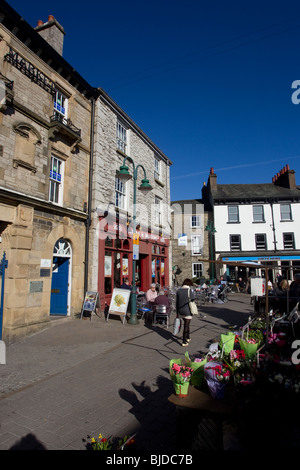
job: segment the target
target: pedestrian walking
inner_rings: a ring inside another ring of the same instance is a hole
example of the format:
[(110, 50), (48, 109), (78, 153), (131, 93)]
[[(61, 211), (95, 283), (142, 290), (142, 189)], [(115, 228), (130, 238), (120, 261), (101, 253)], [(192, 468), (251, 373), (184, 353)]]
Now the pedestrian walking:
[(191, 288), (193, 284), (191, 280), (187, 278), (183, 282), (182, 287), (177, 290), (176, 299), (176, 308), (177, 316), (183, 320), (183, 340), (182, 345), (183, 347), (187, 346), (191, 339), (190, 336), (190, 326), (192, 315), (189, 304), (190, 301), (195, 301), (195, 295)]

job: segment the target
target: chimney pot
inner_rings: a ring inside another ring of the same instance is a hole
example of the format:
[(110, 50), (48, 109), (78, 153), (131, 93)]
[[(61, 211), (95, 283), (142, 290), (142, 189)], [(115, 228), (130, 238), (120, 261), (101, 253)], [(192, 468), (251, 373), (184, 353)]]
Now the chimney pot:
[(214, 174), (214, 170), (213, 167), (211, 167), (210, 172), (210, 174)]
[(37, 26), (40, 26), (44, 24), (42, 20), (38, 20)]
[(54, 20), (55, 19), (53, 15), (48, 15), (48, 22)]

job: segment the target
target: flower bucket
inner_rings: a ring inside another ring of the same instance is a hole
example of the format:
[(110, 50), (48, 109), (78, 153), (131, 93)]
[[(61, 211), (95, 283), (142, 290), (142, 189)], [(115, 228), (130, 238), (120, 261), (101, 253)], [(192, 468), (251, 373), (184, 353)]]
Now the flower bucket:
[(257, 343), (249, 343), (241, 338), (239, 338), (240, 347), (244, 350), (246, 358), (252, 360), (250, 359), (254, 359), (258, 349), (259, 344)]
[(188, 388), (193, 370), (181, 359), (171, 359), (169, 365), (170, 377), (173, 382), (176, 395), (182, 397), (187, 396), (188, 392)]
[(183, 383), (179, 383), (173, 382), (174, 386), (175, 394), (179, 397), (186, 397), (188, 393), (189, 386), (189, 382)]

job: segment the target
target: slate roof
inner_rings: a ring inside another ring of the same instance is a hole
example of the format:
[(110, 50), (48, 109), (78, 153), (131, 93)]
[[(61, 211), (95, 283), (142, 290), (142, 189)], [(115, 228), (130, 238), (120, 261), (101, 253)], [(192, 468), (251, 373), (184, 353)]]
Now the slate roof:
[(291, 189), (271, 183), (266, 183), (264, 184), (218, 184), (216, 190), (212, 190), (212, 194), (214, 202), (221, 201), (240, 201), (244, 200), (251, 201), (260, 201), (273, 199), (276, 200), (300, 201), (300, 187), (296, 187), (295, 189)]

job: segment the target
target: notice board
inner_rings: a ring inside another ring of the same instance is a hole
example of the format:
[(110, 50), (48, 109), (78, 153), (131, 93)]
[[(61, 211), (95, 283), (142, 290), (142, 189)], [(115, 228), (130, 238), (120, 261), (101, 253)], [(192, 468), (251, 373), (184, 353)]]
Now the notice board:
[(82, 318), (84, 310), (95, 314), (96, 309), (98, 306), (98, 292), (88, 291), (87, 290), (85, 297), (81, 313), (81, 318)]
[(131, 291), (128, 289), (115, 288), (112, 295), (109, 309), (107, 317), (107, 322), (110, 314), (116, 315), (119, 315), (122, 320), (124, 325), (126, 317), (127, 310), (130, 297)]

